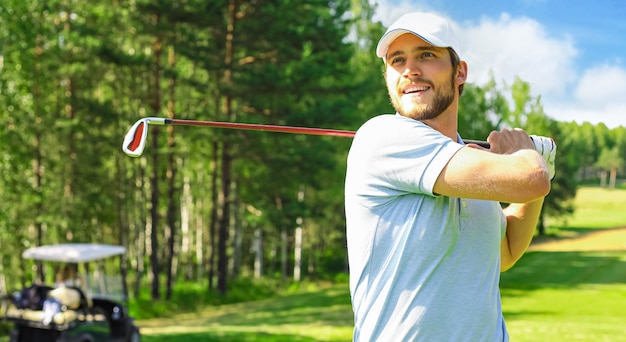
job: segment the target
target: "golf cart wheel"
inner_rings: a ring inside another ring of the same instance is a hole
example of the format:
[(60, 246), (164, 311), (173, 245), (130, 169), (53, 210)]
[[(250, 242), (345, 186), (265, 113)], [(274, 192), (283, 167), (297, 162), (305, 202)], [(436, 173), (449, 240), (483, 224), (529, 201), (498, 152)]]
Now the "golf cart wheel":
[(139, 330), (137, 327), (133, 327), (133, 329), (129, 337), (128, 342), (140, 342), (141, 340), (141, 338)]
[(9, 338), (9, 342), (18, 342), (19, 340), (19, 332), (17, 330), (13, 329), (10, 332)]

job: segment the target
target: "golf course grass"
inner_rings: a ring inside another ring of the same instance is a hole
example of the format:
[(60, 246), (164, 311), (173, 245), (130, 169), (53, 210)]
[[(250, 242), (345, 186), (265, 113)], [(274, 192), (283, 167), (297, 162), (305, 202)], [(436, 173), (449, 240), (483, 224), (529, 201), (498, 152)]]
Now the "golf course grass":
[[(501, 288), (504, 314), (512, 341), (518, 342), (563, 341), (626, 341), (626, 236), (623, 236), (625, 249), (620, 251), (603, 251), (601, 246), (596, 246), (590, 251), (530, 251), (510, 270), (502, 274)], [(340, 284), (314, 285), (297, 293), (253, 302), (208, 307), (194, 314), (178, 315), (173, 319), (140, 321), (145, 342), (179, 341), (351, 341), (352, 314), (347, 283)], [(622, 207), (626, 201), (626, 190), (611, 190), (596, 188), (581, 188), (575, 203), (578, 211), (563, 229), (587, 233), (591, 230), (626, 226), (626, 212)]]
[(577, 190), (577, 197), (574, 203), (575, 211), (573, 215), (565, 220), (557, 220), (557, 225), (559, 229), (602, 229), (620, 227), (626, 226), (626, 189), (610, 189), (595, 187), (583, 187)]
[(626, 252), (530, 252), (525, 255), (512, 270), (502, 274), (501, 287), (504, 314), (512, 341), (526, 342), (553, 341), (626, 341), (626, 256)]
[[(501, 275), (501, 290), (504, 315), (513, 342), (626, 341), (626, 229), (612, 230), (607, 229), (626, 226), (626, 189), (611, 190), (595, 188), (581, 188), (576, 199), (577, 214), (569, 220), (567, 227), (559, 226), (565, 233), (551, 237), (548, 242), (561, 244), (559, 248), (531, 248), (512, 269)], [(207, 342), (214, 341), (235, 342), (258, 341), (264, 342), (293, 341), (350, 341), (352, 334), (352, 313), (347, 281), (333, 283), (303, 283), (296, 289), (264, 299), (230, 304), (198, 306), (193, 312), (173, 313), (166, 318), (138, 320), (144, 342)], [(621, 240), (623, 248), (615, 248), (615, 241), (610, 249), (603, 248), (603, 239), (592, 239), (596, 231), (618, 233), (613, 240)], [(568, 243), (576, 239), (576, 244)]]

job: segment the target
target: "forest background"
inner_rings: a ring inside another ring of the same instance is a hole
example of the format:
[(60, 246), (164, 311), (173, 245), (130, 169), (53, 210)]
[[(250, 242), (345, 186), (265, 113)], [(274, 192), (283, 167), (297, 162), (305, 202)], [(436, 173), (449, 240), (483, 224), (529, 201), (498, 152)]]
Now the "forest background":
[[(175, 283), (195, 283), (224, 295), (234, 280), (264, 278), (295, 281), (335, 277), (347, 272), (343, 202), (343, 182), (350, 139), (187, 127), (151, 127), (146, 150), (141, 158), (130, 158), (121, 152), (121, 142), (129, 126), (147, 116), (356, 130), (365, 120), (382, 113), (392, 113), (382, 75), (382, 63), (373, 52), (384, 26), (372, 20), (374, 9), (366, 0), (297, 1), (293, 0), (115, 0), (48, 0), (5, 0), (0, 10), (0, 108), (0, 204), (0, 269), (2, 289), (15, 288), (39, 278), (51, 278), (53, 271), (28, 265), (19, 257), (26, 248), (46, 244), (76, 242), (121, 244), (129, 248), (124, 264), (131, 279), (131, 294), (137, 297), (147, 290), (151, 299), (170, 299)], [(494, 79), (486, 85), (467, 85), (460, 104), (460, 133), (464, 138), (485, 139), (489, 132), (504, 126), (524, 128), (532, 134), (552, 136), (558, 144), (557, 174), (543, 210), (537, 234), (549, 234), (552, 221), (563, 220), (574, 211), (573, 201), (579, 184), (593, 182), (613, 188), (625, 166), (626, 128), (555, 121), (543, 109), (540, 96), (532, 96), (531, 85), (520, 78), (508, 85)]]

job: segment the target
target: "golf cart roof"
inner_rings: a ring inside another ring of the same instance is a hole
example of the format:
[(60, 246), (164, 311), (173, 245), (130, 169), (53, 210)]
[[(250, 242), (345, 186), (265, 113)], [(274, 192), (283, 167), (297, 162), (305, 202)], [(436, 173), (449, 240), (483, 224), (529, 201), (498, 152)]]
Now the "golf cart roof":
[(22, 257), (26, 259), (76, 263), (87, 262), (112, 256), (124, 254), (126, 251), (125, 247), (121, 246), (101, 244), (75, 243), (62, 244), (48, 245), (30, 248), (26, 250), (22, 253)]

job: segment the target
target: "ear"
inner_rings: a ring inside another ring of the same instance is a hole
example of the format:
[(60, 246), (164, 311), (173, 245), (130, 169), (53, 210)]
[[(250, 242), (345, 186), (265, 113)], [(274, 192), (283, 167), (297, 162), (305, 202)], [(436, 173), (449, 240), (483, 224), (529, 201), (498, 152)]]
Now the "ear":
[(455, 81), (458, 85), (463, 84), (465, 83), (467, 79), (468, 71), (467, 63), (464, 61), (460, 61), (457, 67)]

